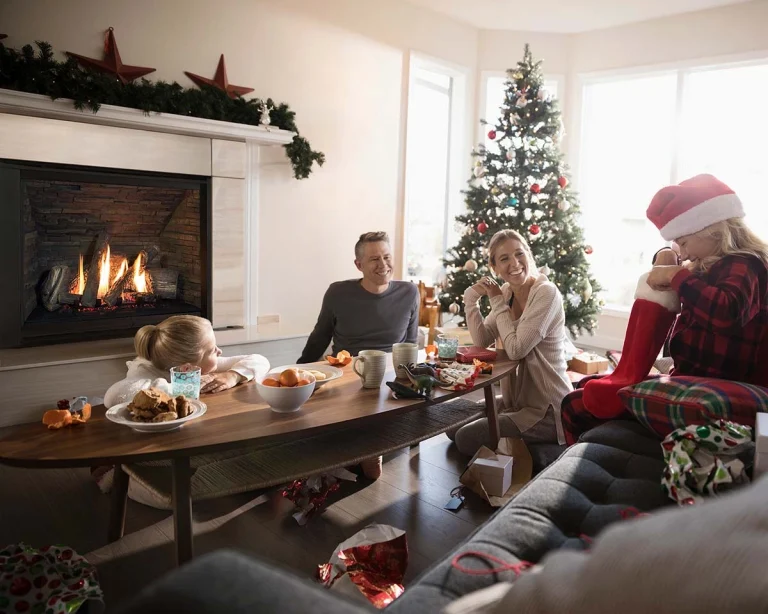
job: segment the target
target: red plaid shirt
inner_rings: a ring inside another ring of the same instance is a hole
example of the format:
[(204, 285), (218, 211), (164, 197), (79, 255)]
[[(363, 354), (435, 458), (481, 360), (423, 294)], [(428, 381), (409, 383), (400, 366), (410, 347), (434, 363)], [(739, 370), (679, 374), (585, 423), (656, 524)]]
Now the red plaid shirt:
[(768, 365), (764, 362), (768, 347), (768, 269), (757, 257), (732, 255), (721, 258), (705, 273), (695, 274), (685, 271), (678, 273), (671, 284), (679, 292), (682, 308), (671, 335), (670, 352), (675, 364), (674, 374), (726, 379), (768, 386)]

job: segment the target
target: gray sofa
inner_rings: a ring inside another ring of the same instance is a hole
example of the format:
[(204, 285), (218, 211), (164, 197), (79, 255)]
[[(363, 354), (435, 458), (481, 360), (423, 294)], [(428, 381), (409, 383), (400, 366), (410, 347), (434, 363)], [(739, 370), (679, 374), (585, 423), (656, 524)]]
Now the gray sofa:
[[(579, 443), (569, 448), (525, 487), (467, 540), (408, 587), (403, 595), (385, 610), (393, 614), (437, 612), (455, 598), (500, 581), (515, 581), (512, 571), (489, 575), (466, 575), (454, 569), (450, 562), (456, 554), (470, 550), (491, 554), (511, 563), (522, 561), (537, 563), (549, 552), (561, 548), (586, 549), (590, 539), (608, 525), (625, 518), (627, 508), (648, 511), (670, 504), (661, 491), (660, 480), (663, 464), (659, 440), (637, 423), (615, 420), (585, 434)], [(148, 587), (123, 610), (123, 614), (146, 614), (163, 612), (214, 613), (278, 612), (284, 614), (308, 612), (350, 614), (376, 610), (347, 600), (337, 594), (245, 555), (226, 550), (203, 556)], [(479, 570), (489, 564), (474, 558), (464, 558), (462, 564)]]

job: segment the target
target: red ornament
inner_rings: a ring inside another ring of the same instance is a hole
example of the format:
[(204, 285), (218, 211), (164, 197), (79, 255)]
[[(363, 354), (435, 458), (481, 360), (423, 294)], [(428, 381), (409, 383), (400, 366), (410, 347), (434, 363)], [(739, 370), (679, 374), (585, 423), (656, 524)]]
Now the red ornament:
[(530, 234), (534, 235), (538, 235), (541, 231), (540, 225), (534, 224), (530, 226), (529, 230)]
[(488, 137), (490, 140), (494, 140), (496, 138), (497, 134), (495, 130), (490, 130), (488, 133)]
[(585, 246), (584, 250), (587, 255), (591, 255), (593, 252), (593, 247), (589, 245)]
[(484, 222), (480, 222), (477, 226), (477, 231), (482, 234), (484, 234), (488, 229), (488, 225)]
[(214, 78), (210, 79), (185, 71), (186, 75), (199, 86), (206, 85), (215, 87), (225, 92), (229, 97), (234, 99), (243, 95), (254, 91), (254, 89), (235, 85), (229, 85), (224, 57), (223, 53), (220, 58)]
[(114, 30), (111, 26), (107, 31), (105, 39), (104, 50), (104, 60), (98, 60), (70, 52), (66, 52), (67, 55), (75, 59), (83, 66), (101, 72), (114, 75), (124, 84), (128, 83), (155, 71), (155, 68), (126, 65), (122, 63), (121, 57), (119, 52), (114, 34)]
[(531, 186), (531, 192), (535, 194), (539, 194), (541, 190), (541, 188), (539, 184), (535, 183)]
[(566, 177), (562, 176), (558, 178), (558, 182), (559, 186), (564, 189), (568, 184), (568, 181)]

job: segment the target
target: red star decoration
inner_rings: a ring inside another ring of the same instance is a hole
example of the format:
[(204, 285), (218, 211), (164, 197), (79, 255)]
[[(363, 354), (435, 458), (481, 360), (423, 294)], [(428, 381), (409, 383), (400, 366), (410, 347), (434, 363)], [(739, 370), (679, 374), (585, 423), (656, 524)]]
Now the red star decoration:
[(105, 73), (114, 75), (124, 84), (125, 84), (155, 71), (153, 68), (127, 65), (123, 64), (117, 45), (114, 34), (114, 30), (111, 26), (106, 33), (104, 50), (105, 56), (103, 60), (98, 60), (70, 52), (66, 52), (67, 55), (77, 60), (82, 66), (96, 70)]
[(185, 71), (186, 75), (199, 86), (207, 85), (215, 87), (225, 92), (231, 98), (235, 98), (254, 91), (255, 89), (229, 84), (224, 57), (223, 53), (220, 58), (214, 78), (210, 79)]

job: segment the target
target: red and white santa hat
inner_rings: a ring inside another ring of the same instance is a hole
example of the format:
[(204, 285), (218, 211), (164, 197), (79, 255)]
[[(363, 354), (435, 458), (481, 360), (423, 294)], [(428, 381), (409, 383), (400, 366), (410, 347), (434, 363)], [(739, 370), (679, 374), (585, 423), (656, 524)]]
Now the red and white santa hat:
[(660, 231), (663, 238), (669, 241), (698, 232), (715, 223), (732, 218), (741, 218), (745, 215), (742, 203), (733, 190), (710, 174), (701, 174), (675, 185), (663, 188), (656, 193), (646, 213), (648, 218)]

